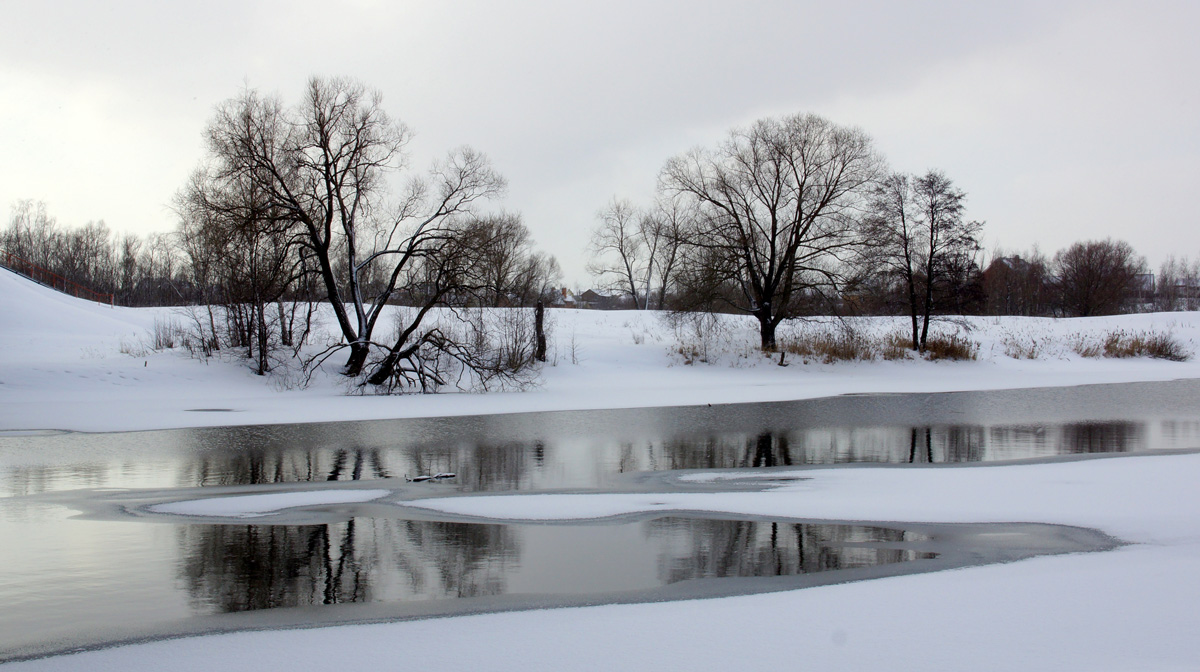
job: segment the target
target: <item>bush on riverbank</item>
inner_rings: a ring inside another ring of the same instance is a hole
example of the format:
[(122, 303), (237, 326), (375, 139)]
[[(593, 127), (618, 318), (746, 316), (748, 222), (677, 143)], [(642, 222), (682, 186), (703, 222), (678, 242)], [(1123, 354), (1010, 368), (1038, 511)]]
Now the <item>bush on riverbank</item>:
[(1121, 330), (1107, 332), (1101, 340), (1078, 337), (1073, 344), (1074, 351), (1083, 357), (1096, 358), (1100, 357), (1117, 358), (1150, 357), (1172, 361), (1187, 361), (1191, 356), (1184, 345), (1170, 334), (1151, 332), (1129, 332)]

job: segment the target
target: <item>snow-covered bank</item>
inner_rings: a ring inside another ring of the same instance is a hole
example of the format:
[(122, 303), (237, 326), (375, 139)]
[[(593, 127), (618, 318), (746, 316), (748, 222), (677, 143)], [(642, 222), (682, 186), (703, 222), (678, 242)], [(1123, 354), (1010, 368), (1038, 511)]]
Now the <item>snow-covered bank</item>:
[[(687, 494), (687, 507), (704, 510), (822, 516), (833, 519), (1004, 520), (1071, 522), (1092, 525), (1136, 543), (1110, 552), (1037, 558), (1020, 562), (759, 595), (678, 602), (532, 611), (383, 624), (230, 634), (173, 640), (0, 666), (4, 670), (173, 670), (348, 669), (495, 670), (665, 670), (790, 669), (797, 666), (839, 670), (1186, 670), (1200, 664), (1193, 640), (1200, 629), (1200, 584), (1195, 571), (1200, 555), (1200, 496), (1194, 485), (1200, 476), (1200, 454), (1103, 459), (1069, 463), (938, 469), (830, 469), (798, 472), (808, 479), (761, 493)], [(590, 509), (555, 509), (564, 504), (528, 494), (529, 507), (506, 515), (548, 518), (547, 509), (568, 516), (651, 509), (650, 504), (598, 496)], [(487, 505), (495, 496), (444, 499), (489, 515), (505, 515), (504, 508)]]
[[(753, 352), (754, 327), (747, 319), (728, 317), (716, 334), (706, 333), (714, 362), (686, 365), (676, 353), (677, 333), (656, 313), (553, 310), (551, 362), (543, 368), (540, 385), (529, 391), (384, 397), (350, 394), (346, 382), (331, 372), (320, 372), (305, 390), (294, 385), (295, 373), (256, 377), (238, 357), (191, 359), (181, 350), (152, 351), (154, 323), (178, 318), (171, 309), (112, 308), (65, 296), (0, 269), (0, 430), (52, 429), (110, 431), (198, 426), (465, 415), (518, 412), (793, 400), (850, 393), (929, 392), (1200, 378), (1200, 357), (1187, 361), (1087, 359), (1072, 352), (1067, 342), (1082, 335), (1098, 338), (1111, 331), (1170, 333), (1193, 354), (1200, 343), (1200, 313), (1165, 313), (1072, 320), (1028, 318), (969, 318), (946, 327), (964, 330), (979, 346), (978, 362), (881, 361), (829, 364), (800, 362), (794, 357), (785, 368)], [(857, 323), (862, 331), (879, 334), (900, 330), (900, 320), (870, 317)], [(1036, 353), (1039, 359), (1013, 359), (1011, 352)]]

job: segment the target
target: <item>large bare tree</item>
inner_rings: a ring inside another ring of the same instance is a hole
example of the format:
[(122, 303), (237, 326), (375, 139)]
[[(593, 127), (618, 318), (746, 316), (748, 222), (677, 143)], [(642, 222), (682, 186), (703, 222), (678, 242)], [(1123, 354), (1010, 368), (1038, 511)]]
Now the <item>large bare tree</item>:
[[(420, 275), (420, 266), (427, 257), (436, 256), (462, 232), (457, 219), (470, 216), (477, 202), (500, 195), (506, 184), (483, 155), (467, 147), (453, 150), (422, 177), (411, 177), (398, 198), (389, 198), (390, 175), (407, 167), (408, 128), (384, 112), (380, 94), (349, 78), (312, 78), (301, 103), (292, 108), (250, 90), (220, 106), (207, 131), (214, 179), (245, 180), (255, 185), (274, 214), (297, 230), (306, 267), (317, 273), (349, 353), (343, 372), (350, 377), (360, 374), (367, 363), (376, 327), (384, 305), (410, 280)], [(399, 331), (401, 338), (419, 338), (426, 310), (415, 312), (414, 323)], [(391, 343), (387, 351), (403, 350), (403, 344)], [(448, 290), (432, 294), (439, 301)]]
[(660, 189), (668, 195), (689, 200), (696, 211), (695, 225), (685, 234), (686, 259), (704, 263), (706, 274), (690, 270), (690, 276), (707, 278), (712, 291), (732, 286), (736, 291), (723, 294), (731, 307), (754, 315), (759, 322), (762, 348), (774, 349), (776, 328), (782, 321), (795, 316), (806, 291), (838, 286), (841, 262), (861, 240), (859, 225), (870, 185), (881, 174), (882, 164), (868, 136), (858, 129), (839, 126), (817, 115), (798, 114), (776, 119), (763, 119), (746, 128), (735, 129), (716, 149), (696, 149), (668, 161), (660, 176)]

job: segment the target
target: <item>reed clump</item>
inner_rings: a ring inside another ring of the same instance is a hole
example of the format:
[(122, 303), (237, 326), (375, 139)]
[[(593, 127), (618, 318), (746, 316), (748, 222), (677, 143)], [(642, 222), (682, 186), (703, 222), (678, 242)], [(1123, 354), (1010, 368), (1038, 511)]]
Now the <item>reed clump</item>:
[[(851, 330), (838, 330), (803, 334), (780, 340), (778, 351), (801, 358), (804, 362), (813, 361), (829, 364), (840, 362), (882, 360), (893, 361), (919, 356), (911, 348), (911, 338), (899, 333), (894, 333), (872, 338)], [(962, 334), (931, 334), (927, 340), (925, 349), (921, 356), (931, 361), (944, 360), (974, 360), (978, 358), (979, 345)]]
[(1073, 345), (1073, 350), (1081, 356), (1091, 358), (1125, 358), (1148, 357), (1173, 361), (1187, 361), (1192, 355), (1181, 342), (1170, 334), (1158, 332), (1128, 332), (1123, 330), (1109, 331), (1099, 339), (1078, 338)]

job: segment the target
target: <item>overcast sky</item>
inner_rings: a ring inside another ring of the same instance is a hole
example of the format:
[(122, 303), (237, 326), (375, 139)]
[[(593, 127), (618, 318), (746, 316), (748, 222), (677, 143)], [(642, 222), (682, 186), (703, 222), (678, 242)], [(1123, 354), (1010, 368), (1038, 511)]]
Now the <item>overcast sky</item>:
[(43, 200), (62, 225), (103, 219), (116, 232), (172, 231), (171, 199), (203, 156), (202, 131), (216, 104), (247, 86), (296, 102), (311, 75), (350, 75), (383, 92), (385, 108), (415, 131), (413, 166), (421, 166), (463, 143), (485, 152), (509, 181), (509, 193), (496, 207), (522, 213), (540, 247), (558, 256), (570, 281), (586, 287), (585, 248), (597, 212), (614, 194), (647, 203), (665, 159), (696, 146), (714, 146), (731, 128), (768, 116), (810, 111), (868, 132), (896, 171), (943, 170), (969, 195), (968, 217), (985, 221), (986, 247), (1058, 249), (1078, 239), (1125, 238), (1155, 266), (1169, 253), (1200, 257), (1200, 221), (1195, 208), (1200, 158), (1200, 2), (961, 2), (620, 2), (413, 2), (360, 0), (352, 2), (69, 2), (6, 0), (0, 6), (0, 205), (6, 209), (19, 199)]

